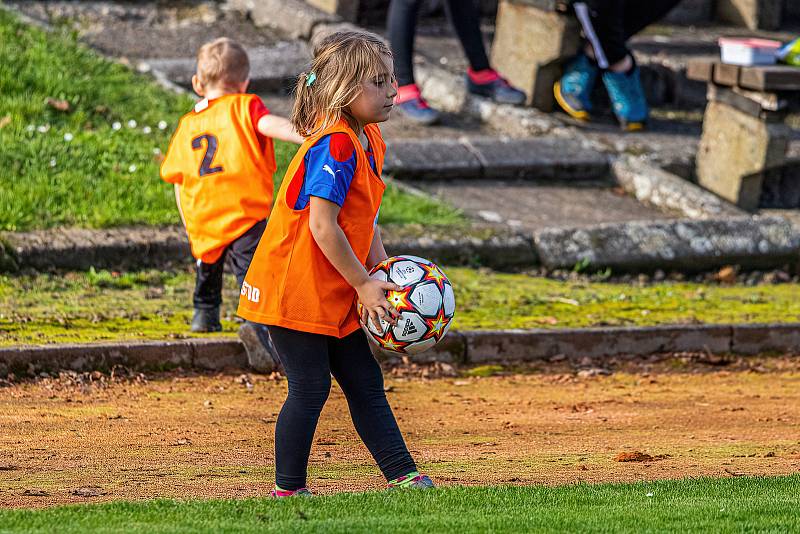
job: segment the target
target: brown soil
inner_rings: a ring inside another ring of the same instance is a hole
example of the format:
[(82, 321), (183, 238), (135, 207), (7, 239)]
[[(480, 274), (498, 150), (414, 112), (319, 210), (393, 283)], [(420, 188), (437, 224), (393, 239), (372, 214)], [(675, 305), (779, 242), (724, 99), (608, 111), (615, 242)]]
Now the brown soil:
[[(398, 370), (386, 374), (388, 394), (410, 447), (423, 470), (441, 484), (551, 484), (689, 477), (788, 474), (800, 470), (800, 361), (789, 358), (763, 358), (757, 365), (723, 370), (678, 359), (661, 362), (658, 367), (619, 369), (610, 375), (587, 373), (524, 373), (484, 378), (456, 376), (428, 379), (422, 377), (454, 373), (448, 366), (415, 370), (413, 376)], [(0, 381), (0, 504), (7, 507), (41, 507), (66, 503), (163, 497), (241, 497), (266, 495), (273, 483), (273, 430), (287, 384), (281, 377), (237, 374), (197, 375), (184, 373), (114, 378), (95, 373), (12, 383)], [(353, 429), (341, 391), (335, 387), (321, 420), (311, 457), (310, 486), (319, 493), (381, 489), (383, 481)]]

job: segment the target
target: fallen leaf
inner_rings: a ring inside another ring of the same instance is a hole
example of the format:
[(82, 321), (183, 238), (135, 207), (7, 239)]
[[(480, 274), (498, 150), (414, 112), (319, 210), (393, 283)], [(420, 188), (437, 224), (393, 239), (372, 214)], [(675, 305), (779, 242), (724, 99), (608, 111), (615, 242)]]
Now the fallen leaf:
[(70, 104), (67, 100), (61, 99), (47, 98), (46, 103), (49, 106), (59, 111), (65, 112), (70, 110)]
[(73, 490), (70, 494), (83, 497), (96, 497), (104, 494), (102, 488), (93, 486), (91, 487), (84, 487)]
[(730, 266), (724, 267), (714, 275), (714, 279), (722, 283), (728, 284), (732, 284), (736, 282), (737, 271), (734, 267)]
[(640, 462), (651, 461), (654, 459), (652, 456), (643, 453), (639, 451), (634, 452), (620, 453), (614, 459), (615, 461), (620, 462)]
[(11, 115), (7, 115), (1, 118), (0, 119), (0, 129), (4, 128), (6, 126), (11, 123)]

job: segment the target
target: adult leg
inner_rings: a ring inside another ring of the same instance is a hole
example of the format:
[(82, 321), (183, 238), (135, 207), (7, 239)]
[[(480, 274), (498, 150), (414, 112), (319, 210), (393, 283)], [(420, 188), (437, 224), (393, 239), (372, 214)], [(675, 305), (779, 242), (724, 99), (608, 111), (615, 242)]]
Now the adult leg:
[(269, 332), (277, 348), (281, 352), (288, 383), (288, 394), (277, 420), (275, 434), (276, 483), (279, 488), (292, 491), (306, 487), (307, 466), (313, 438), (321, 411), (328, 397), (331, 384), (327, 336), (308, 333), (269, 325)]
[(345, 394), (354, 424), (359, 435), (366, 445), (387, 480), (396, 479), (417, 470), (416, 466), (407, 448), (385, 394), (383, 378), (380, 367), (371, 352), (364, 332), (359, 330), (343, 339), (330, 339), (330, 359), (331, 371)]
[(399, 86), (404, 86), (414, 84), (413, 65), (414, 41), (416, 30), (418, 12), (420, 7), (420, 0), (391, 0), (387, 16), (387, 29), (388, 37), (393, 54), (396, 77)]
[(446, 0), (445, 7), (447, 14), (454, 28), (473, 71), (479, 71), (488, 69), (490, 65), (482, 37), (480, 26), (480, 14), (477, 4), (471, 0)]
[[(604, 0), (592, 3), (593, 11), (592, 24), (608, 61), (609, 65), (613, 65), (625, 59), (629, 53), (627, 46), (627, 36), (625, 30), (625, 9), (627, 4), (626, 0)], [(594, 51), (589, 47), (589, 54), (594, 58)], [(651, 2), (642, 2), (649, 6)]]
[(398, 110), (412, 121), (422, 124), (429, 125), (438, 122), (440, 118), (439, 112), (429, 106), (422, 96), (420, 91), (414, 80), (413, 67), (414, 40), (415, 36), (418, 12), (421, 4), (421, 0), (391, 0), (387, 17), (388, 36), (394, 57), (395, 73), (398, 85), (397, 95), (395, 99), (395, 103)]
[(639, 0), (625, 0), (624, 15), (624, 33), (626, 41), (649, 25), (656, 22), (668, 14), (681, 0), (650, 0), (646, 2)]

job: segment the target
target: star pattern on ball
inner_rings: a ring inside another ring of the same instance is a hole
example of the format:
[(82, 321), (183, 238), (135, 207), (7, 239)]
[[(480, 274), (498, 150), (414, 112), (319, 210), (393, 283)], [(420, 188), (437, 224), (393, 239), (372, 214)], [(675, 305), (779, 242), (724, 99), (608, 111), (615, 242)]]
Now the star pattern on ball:
[(425, 276), (424, 274), (423, 280), (433, 281), (438, 286), (440, 290), (444, 291), (445, 282), (447, 281), (447, 278), (443, 272), (434, 264), (429, 265), (421, 264), (419, 265), (425, 272)]
[(379, 263), (371, 270), (370, 274), (373, 274), (380, 270), (386, 271), (387, 275), (391, 272), (391, 267), (396, 263), (403, 260), (398, 257), (393, 257), (385, 260)]
[(429, 319), (424, 319), (428, 327), (428, 334), (423, 338), (426, 339), (434, 338), (438, 341), (441, 338), (444, 331), (449, 322), (448, 318), (444, 314), (443, 308), (441, 308), (438, 313), (437, 317)]
[(404, 352), (402, 349), (409, 344), (408, 343), (400, 342), (394, 339), (390, 328), (383, 337), (376, 337), (382, 348), (390, 351), (397, 352)]
[(399, 311), (409, 311), (414, 310), (414, 307), (410, 300), (410, 293), (411, 287), (399, 291), (391, 290), (387, 292), (387, 300)]

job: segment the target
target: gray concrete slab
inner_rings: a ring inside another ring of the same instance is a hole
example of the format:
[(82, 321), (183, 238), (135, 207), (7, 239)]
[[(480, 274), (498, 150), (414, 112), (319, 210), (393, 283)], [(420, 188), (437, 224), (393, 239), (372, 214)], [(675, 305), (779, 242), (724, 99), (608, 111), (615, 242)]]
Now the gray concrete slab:
[(404, 141), (389, 141), (383, 172), (397, 178), (406, 178), (434, 176), (440, 179), (453, 178), (461, 176), (480, 176), (483, 168), (479, 159), (466, 145), (458, 140), (440, 140), (436, 141), (422, 140), (408, 140)]
[(467, 139), (467, 143), (479, 157), (484, 167), (484, 176), (493, 179), (594, 180), (608, 179), (608, 158), (605, 154), (585, 148), (580, 142), (550, 138), (522, 139), (493, 138)]
[(781, 217), (741, 217), (723, 219), (631, 222), (620, 224), (606, 224), (585, 228), (550, 228), (535, 233), (534, 241), (541, 262), (549, 268), (570, 268), (579, 263), (585, 263), (594, 268), (609, 267), (616, 271), (661, 270), (700, 271), (734, 263), (749, 268), (772, 267), (796, 263), (800, 254), (800, 237), (790, 222)]
[[(413, 362), (447, 362), (453, 364), (478, 364), (543, 361), (558, 355), (578, 366), (587, 358), (600, 363), (607, 357), (640, 357), (661, 353), (690, 352), (751, 355), (773, 352), (795, 353), (800, 342), (800, 324), (794, 323), (740, 325), (672, 325), (645, 327), (465, 331), (451, 331), (443, 342), (432, 350), (409, 358)], [(207, 371), (228, 368), (246, 368), (247, 362), (240, 340), (233, 338), (200, 339), (175, 341), (127, 342), (98, 344), (38, 346), (0, 348), (0, 376), (12, 371), (19, 376), (33, 375), (42, 372), (107, 370), (116, 365), (139, 370), (160, 370), (171, 367), (194, 368)], [(387, 353), (377, 353), (378, 358), (387, 358)]]
[(231, 37), (247, 47), (266, 47), (286, 38), (285, 34), (275, 30), (259, 28), (240, 13), (223, 9), (221, 3), (210, 1), (177, 3), (148, 0), (133, 2), (79, 2), (60, 0), (26, 0), (7, 2), (31, 17), (47, 22), (71, 25), (78, 33), (81, 39), (106, 55), (127, 58), (133, 61), (150, 58), (193, 58), (201, 44), (218, 37)]
[(612, 166), (614, 177), (625, 190), (636, 197), (639, 201), (651, 206), (695, 219), (711, 218), (725, 216), (743, 216), (747, 214), (742, 210), (704, 189), (641, 158), (624, 157), (616, 160)]
[(546, 360), (558, 354), (577, 361), (582, 357), (596, 358), (629, 354), (634, 355), (690, 351), (709, 351), (713, 353), (730, 353), (731, 341), (731, 327), (723, 325), (693, 325), (689, 327), (684, 326), (602, 328), (544, 330), (509, 330), (464, 332), (467, 351), (467, 363), (484, 364), (501, 361), (527, 361)]
[[(249, 90), (255, 92), (284, 93), (291, 89), (297, 76), (310, 63), (311, 53), (306, 42), (299, 40), (279, 41), (267, 47), (263, 46), (248, 48), (247, 50), (250, 61), (250, 83)], [(162, 72), (173, 82), (187, 89), (191, 89), (191, 79), (196, 71), (196, 61), (194, 57), (164, 58), (145, 59), (140, 64), (139, 69), (143, 70), (143, 64)]]
[(603, 223), (617, 223), (626, 221), (668, 219), (669, 215), (643, 205), (622, 191), (602, 184), (577, 186), (564, 184), (526, 183), (503, 181), (485, 181), (454, 180), (450, 181), (423, 182), (415, 181), (410, 184), (440, 198), (474, 216), (490, 222), (506, 224), (520, 231), (531, 232), (545, 228), (585, 227)]

